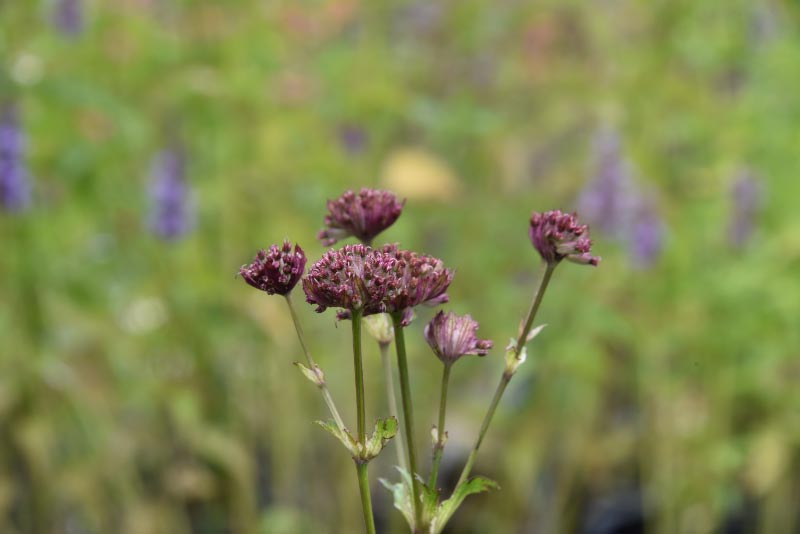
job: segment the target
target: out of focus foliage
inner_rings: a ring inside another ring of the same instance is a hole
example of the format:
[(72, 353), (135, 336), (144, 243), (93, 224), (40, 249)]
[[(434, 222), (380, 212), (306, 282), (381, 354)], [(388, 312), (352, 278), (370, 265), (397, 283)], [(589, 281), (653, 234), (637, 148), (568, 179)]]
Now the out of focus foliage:
[[(446, 466), (456, 476), (502, 368), (502, 348), (525, 311), (539, 261), (525, 234), (531, 209), (575, 208), (601, 165), (593, 145), (604, 130), (618, 136), (618, 166), (643, 195), (651, 227), (638, 228), (631, 205), (619, 201), (617, 233), (595, 224), (595, 250), (605, 258), (598, 269), (559, 267), (539, 317), (550, 326), (535, 340), (530, 360), (509, 387), (476, 469), (500, 482), (503, 490), (472, 498), (453, 520), (451, 532), (613, 532), (614, 524), (646, 524), (650, 532), (790, 532), (798, 527), (800, 480), (800, 158), (800, 5), (786, 0), (412, 1), (0, 0), (0, 105), (16, 108), (27, 146), (7, 157), (26, 167), (31, 193), (27, 209), (0, 212), (0, 531), (7, 533), (358, 533), (361, 517), (351, 460), (311, 421), (326, 414), (315, 391), (290, 364), (301, 356), (282, 302), (248, 288), (233, 275), (259, 248), (287, 237), (303, 245), (313, 262), (324, 250), (315, 240), (327, 199), (362, 185), (387, 187), (408, 198), (405, 212), (385, 238), (442, 258), (457, 271), (447, 308), (472, 314), (497, 347), (491, 355), (459, 365), (452, 379)], [(332, 317), (300, 308), (314, 351), (347, 418), (353, 416), (349, 335)], [(425, 311), (408, 330), (420, 445), (427, 452), (435, 410), (439, 365), (422, 339)], [(153, 203), (186, 196), (180, 232), (155, 232)], [(366, 364), (369, 418), (386, 415), (376, 346)], [(178, 186), (153, 186), (165, 150), (183, 157)], [(377, 481), (373, 488), (382, 532), (403, 524)], [(758, 182), (750, 204), (731, 193), (743, 172)], [(374, 473), (396, 479), (389, 450), (380, 457)], [(649, 244), (644, 262), (635, 246)]]

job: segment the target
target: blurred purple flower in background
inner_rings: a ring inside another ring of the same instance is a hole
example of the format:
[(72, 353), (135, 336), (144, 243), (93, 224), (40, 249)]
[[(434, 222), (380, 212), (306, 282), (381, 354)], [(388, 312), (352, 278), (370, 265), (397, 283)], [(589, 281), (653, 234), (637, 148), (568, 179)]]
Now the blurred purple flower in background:
[(9, 211), (22, 211), (30, 205), (30, 187), (29, 174), (25, 162), (26, 140), (19, 121), (19, 110), (12, 104), (7, 104), (0, 106), (0, 206)]
[(596, 229), (626, 246), (633, 265), (638, 268), (647, 268), (655, 264), (662, 253), (666, 227), (659, 213), (657, 195), (643, 191), (634, 178), (633, 169), (625, 157), (620, 137), (617, 131), (607, 126), (598, 131), (594, 139), (594, 160), (590, 180), (578, 198), (578, 208), (582, 217)]
[(641, 194), (637, 204), (631, 211), (626, 236), (628, 251), (633, 265), (638, 268), (648, 268), (655, 264), (662, 252), (665, 232), (664, 224), (658, 212), (657, 203), (654, 196)]
[(751, 171), (742, 169), (731, 187), (732, 207), (728, 233), (729, 242), (735, 249), (744, 247), (754, 231), (757, 218), (761, 208), (763, 193), (761, 180)]
[(593, 167), (589, 182), (578, 199), (578, 210), (582, 218), (604, 233), (619, 238), (625, 232), (625, 216), (633, 203), (635, 193), (630, 165), (624, 158), (618, 133), (613, 129), (606, 127), (598, 131), (594, 139), (594, 156)]
[(194, 208), (185, 174), (185, 155), (183, 149), (172, 147), (157, 154), (152, 164), (149, 191), (151, 204), (149, 218), (149, 226), (153, 232), (160, 237), (171, 240), (180, 238), (192, 229), (194, 222)]
[(84, 11), (83, 0), (55, 0), (53, 5), (52, 18), (53, 25), (57, 28), (59, 32), (66, 36), (74, 37), (82, 33), (84, 26)]
[(345, 152), (352, 156), (360, 155), (365, 150), (367, 143), (367, 135), (365, 130), (361, 127), (354, 124), (347, 123), (339, 126), (337, 132), (340, 143)]

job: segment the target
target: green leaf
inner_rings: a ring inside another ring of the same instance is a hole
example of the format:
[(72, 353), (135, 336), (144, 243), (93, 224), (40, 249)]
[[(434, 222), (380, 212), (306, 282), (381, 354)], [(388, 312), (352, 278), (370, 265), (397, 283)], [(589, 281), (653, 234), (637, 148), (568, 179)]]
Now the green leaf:
[(346, 430), (340, 430), (334, 420), (322, 421), (319, 420), (314, 422), (326, 430), (339, 440), (351, 454), (354, 458), (358, 457), (359, 449), (356, 440)]
[(394, 507), (400, 511), (406, 520), (411, 530), (414, 531), (414, 517), (411, 498), (412, 500), (411, 478), (407, 471), (399, 467), (395, 468), (401, 473), (402, 481), (397, 483), (392, 483), (383, 478), (378, 479), (382, 485), (391, 491), (393, 495), (393, 499)]
[(293, 364), (299, 368), (307, 379), (319, 387), (325, 384), (324, 375), (321, 369), (318, 365), (314, 364), (313, 369), (306, 366), (299, 362), (293, 362)]
[(499, 485), (494, 481), (485, 477), (478, 476), (470, 479), (457, 487), (450, 498), (441, 503), (431, 524), (430, 531), (431, 534), (439, 534), (466, 497), (472, 494), (481, 493), (486, 491), (499, 489)]
[(369, 438), (363, 448), (362, 454), (358, 457), (365, 461), (368, 461), (376, 457), (381, 451), (388, 441), (396, 435), (398, 427), (398, 421), (394, 416), (384, 419), (378, 419), (375, 424), (374, 432)]

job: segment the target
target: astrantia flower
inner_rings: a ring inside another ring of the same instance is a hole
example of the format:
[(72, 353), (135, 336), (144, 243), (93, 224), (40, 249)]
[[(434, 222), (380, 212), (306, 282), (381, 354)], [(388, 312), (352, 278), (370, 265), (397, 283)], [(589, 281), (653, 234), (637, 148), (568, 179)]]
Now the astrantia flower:
[(287, 295), (295, 286), (302, 277), (306, 263), (306, 257), (299, 245), (295, 245), (293, 252), (290, 242), (286, 240), (281, 247), (275, 244), (271, 245), (269, 250), (260, 250), (251, 264), (241, 266), (239, 273), (248, 284), (269, 294)]
[(358, 244), (346, 246), (338, 250), (331, 250), (324, 254), (322, 258), (313, 265), (303, 281), (303, 287), (308, 303), (317, 305), (316, 312), (322, 312), (329, 307), (342, 308), (351, 312), (360, 310), (365, 316), (386, 311), (384, 300), (387, 294), (397, 284), (394, 269), (396, 261), (392, 256), (364, 245)]
[(565, 259), (581, 264), (598, 265), (600, 258), (591, 255), (591, 241), (588, 236), (588, 226), (579, 224), (576, 215), (563, 213), (559, 210), (555, 210), (542, 213), (535, 212), (531, 215), (529, 234), (531, 241), (544, 260), (549, 264), (554, 265)]
[(25, 161), (26, 142), (24, 133), (20, 125), (17, 108), (9, 104), (0, 107), (0, 206), (10, 211), (22, 211), (30, 205), (30, 185), (28, 171)]
[[(440, 259), (406, 250), (400, 250), (396, 244), (383, 246), (382, 251), (397, 260), (394, 269), (397, 282), (392, 291), (386, 297), (386, 307), (388, 312), (394, 312), (407, 311), (421, 304), (433, 306), (447, 302), (448, 298), (446, 292), (453, 278), (453, 272), (445, 267)], [(411, 319), (408, 315), (404, 323)]]
[(493, 345), (492, 340), (482, 340), (477, 338), (476, 334), (479, 324), (469, 315), (459, 316), (451, 312), (446, 313), (439, 311), (425, 328), (424, 333), (426, 340), (440, 360), (447, 365), (452, 363), (463, 355), (472, 354), (482, 356), (486, 355)]
[(340, 197), (327, 203), (328, 213), (325, 217), (324, 222), (326, 227), (318, 233), (318, 238), (323, 245), (330, 246), (349, 236), (354, 236), (363, 243), (369, 245), (376, 236), (395, 222), (402, 212), (404, 201), (400, 202), (392, 192), (364, 188), (358, 193), (348, 190)]

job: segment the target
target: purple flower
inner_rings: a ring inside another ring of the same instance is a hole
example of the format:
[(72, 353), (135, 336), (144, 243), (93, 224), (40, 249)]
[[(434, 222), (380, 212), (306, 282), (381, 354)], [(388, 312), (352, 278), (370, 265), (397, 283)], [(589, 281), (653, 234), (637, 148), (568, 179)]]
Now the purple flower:
[(0, 107), (0, 205), (8, 211), (22, 211), (30, 205), (30, 183), (28, 170), (25, 163), (26, 139), (19, 122), (19, 113), (15, 106), (10, 104)]
[(313, 264), (308, 274), (303, 280), (303, 287), (307, 302), (317, 306), (316, 311), (321, 313), (329, 307), (340, 308), (351, 312), (360, 310), (364, 316), (386, 311), (385, 297), (398, 284), (394, 268), (397, 261), (390, 255), (361, 244), (346, 246), (340, 249), (327, 251), (320, 260)]
[(581, 264), (598, 265), (600, 258), (591, 255), (591, 247), (592, 243), (588, 236), (588, 226), (579, 224), (576, 214), (562, 213), (559, 209), (543, 213), (533, 212), (530, 221), (529, 236), (534, 246), (546, 262), (552, 266), (564, 259)]
[(343, 124), (338, 129), (338, 135), (340, 143), (346, 152), (351, 155), (357, 155), (363, 152), (367, 143), (367, 136), (364, 129), (354, 124)]
[(52, 20), (55, 27), (63, 34), (67, 36), (76, 36), (82, 33), (84, 25), (83, 16), (83, 4), (82, 0), (55, 0), (52, 15)]
[(651, 197), (642, 196), (631, 214), (627, 239), (628, 249), (634, 266), (640, 268), (647, 268), (652, 266), (660, 255), (663, 248), (664, 232), (664, 224)]
[(747, 242), (753, 233), (756, 221), (761, 207), (763, 194), (762, 185), (758, 178), (754, 173), (745, 170), (740, 172), (731, 189), (731, 194), (733, 207), (728, 232), (729, 243), (736, 248), (742, 248)]
[(151, 212), (149, 218), (149, 226), (155, 234), (165, 239), (177, 239), (189, 232), (194, 222), (193, 208), (190, 197), (190, 193), (185, 176), (185, 155), (181, 149), (173, 148), (161, 152), (153, 159), (149, 191), (151, 199)]
[(271, 245), (268, 251), (261, 249), (251, 264), (241, 266), (239, 273), (248, 284), (269, 294), (288, 295), (302, 277), (306, 263), (306, 257), (302, 249), (296, 243), (293, 252), (290, 241), (286, 240), (281, 247), (275, 244)]
[(625, 215), (630, 209), (635, 199), (634, 185), (630, 165), (623, 157), (619, 135), (612, 128), (602, 128), (596, 135), (594, 141), (594, 160), (592, 176), (579, 198), (578, 207), (583, 218), (609, 235), (621, 237), (626, 227)]
[(470, 315), (459, 316), (451, 312), (446, 313), (439, 311), (424, 329), (425, 338), (439, 359), (446, 365), (451, 364), (463, 355), (472, 354), (480, 356), (486, 355), (493, 345), (492, 340), (480, 340), (475, 336), (479, 325)]
[[(406, 312), (421, 304), (432, 306), (438, 305), (449, 301), (446, 292), (453, 279), (453, 272), (445, 267), (440, 259), (406, 250), (400, 250), (396, 244), (384, 245), (381, 251), (395, 259), (394, 270), (397, 282), (386, 298), (386, 312)], [(404, 315), (404, 324), (408, 323), (412, 316), (409, 312)]]
[(399, 202), (393, 193), (386, 191), (362, 188), (358, 195), (349, 189), (340, 197), (327, 203), (328, 213), (325, 217), (324, 222), (326, 227), (318, 233), (318, 239), (324, 246), (330, 246), (349, 236), (354, 236), (366, 245), (370, 245), (374, 237), (393, 224), (401, 214), (404, 202)]

